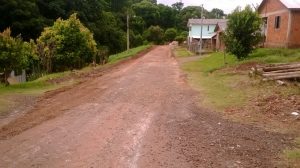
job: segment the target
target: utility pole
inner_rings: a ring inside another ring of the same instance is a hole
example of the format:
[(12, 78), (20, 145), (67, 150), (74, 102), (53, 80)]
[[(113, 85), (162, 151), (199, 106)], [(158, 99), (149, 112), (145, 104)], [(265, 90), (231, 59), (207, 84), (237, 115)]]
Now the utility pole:
[(202, 46), (203, 40), (202, 36), (203, 34), (203, 3), (201, 6), (201, 25), (200, 40), (200, 50), (199, 48), (200, 57), (202, 54), (202, 50), (203, 44)]
[(129, 51), (130, 47), (130, 33), (129, 20), (130, 20), (129, 11), (127, 11), (127, 51)]

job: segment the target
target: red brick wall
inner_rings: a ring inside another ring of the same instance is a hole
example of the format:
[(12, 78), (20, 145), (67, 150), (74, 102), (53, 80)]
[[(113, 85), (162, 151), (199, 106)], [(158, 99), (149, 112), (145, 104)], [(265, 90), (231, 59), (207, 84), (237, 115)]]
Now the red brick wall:
[[(288, 35), (289, 15), (289, 10), (278, 0), (266, 0), (259, 10), (260, 15), (263, 17), (268, 17), (268, 19), (267, 34), (265, 45), (267, 47), (287, 47), (288, 45)], [(276, 16), (280, 16), (281, 17), (280, 28), (278, 29), (275, 28), (275, 20)]]
[(292, 17), (291, 17), (292, 19), (291, 32), (289, 44), (289, 47), (293, 48), (296, 47), (300, 47), (300, 11), (292, 11)]
[[(287, 10), (287, 12), (279, 14), (272, 15), (268, 17), (268, 25), (267, 30), (266, 45), (269, 47), (287, 47), (288, 41), (288, 31), (289, 17), (289, 13)], [(281, 18), (280, 24), (280, 28), (275, 28), (275, 20), (276, 16), (280, 16)]]
[(259, 13), (262, 14), (266, 13), (275, 12), (281, 10), (286, 9), (284, 5), (278, 0), (266, 0), (263, 6), (259, 9)]

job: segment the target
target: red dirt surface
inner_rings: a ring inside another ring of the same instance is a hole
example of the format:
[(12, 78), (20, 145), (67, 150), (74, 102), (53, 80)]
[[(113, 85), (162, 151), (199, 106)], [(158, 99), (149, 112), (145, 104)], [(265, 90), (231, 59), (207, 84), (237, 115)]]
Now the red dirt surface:
[(218, 167), (225, 168), (255, 167), (266, 168), (274, 167), (282, 150), (289, 145), (290, 136), (269, 132), (253, 126), (237, 123), (224, 119), (218, 114), (198, 105), (199, 94), (188, 86), (176, 60), (171, 55), (171, 49), (167, 46), (160, 46), (140, 58), (120, 64), (107, 73), (92, 77), (70, 89), (59, 91), (41, 100), (36, 108), (20, 118), (1, 128), (0, 133), (0, 167), (102, 167), (106, 168), (123, 167), (156, 167), (184, 168), (193, 167), (214, 168)]

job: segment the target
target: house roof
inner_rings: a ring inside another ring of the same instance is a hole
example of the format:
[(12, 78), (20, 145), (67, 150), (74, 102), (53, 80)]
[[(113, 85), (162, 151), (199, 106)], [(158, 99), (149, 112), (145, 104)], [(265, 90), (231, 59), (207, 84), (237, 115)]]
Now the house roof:
[(217, 28), (216, 26), (215, 31), (219, 28), (221, 31), (225, 31), (227, 27), (227, 20), (220, 22), (217, 23)]
[[(206, 36), (202, 36), (202, 39), (210, 39), (216, 35), (216, 33), (211, 34)], [(200, 36), (190, 36), (195, 39), (200, 39)]]
[[(300, 0), (279, 0), (285, 7), (291, 10), (300, 10)], [(267, 0), (263, 0), (258, 9), (259, 11), (260, 9), (264, 4)]]
[(204, 25), (215, 25), (220, 22), (226, 22), (226, 19), (203, 19), (203, 22), (201, 21), (202, 19), (189, 19), (188, 23), (188, 27), (190, 25), (201, 25), (201, 23)]

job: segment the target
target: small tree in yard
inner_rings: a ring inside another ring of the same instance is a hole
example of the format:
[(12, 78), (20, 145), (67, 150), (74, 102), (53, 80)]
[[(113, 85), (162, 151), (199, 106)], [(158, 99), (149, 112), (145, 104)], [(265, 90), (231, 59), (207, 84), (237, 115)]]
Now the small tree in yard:
[(83, 25), (74, 13), (70, 18), (66, 20), (58, 19), (52, 27), (45, 28), (41, 36), (37, 39), (38, 47), (38, 52), (41, 60), (44, 67), (48, 72), (57, 71), (62, 71), (75, 68), (81, 68), (87, 63), (91, 63), (95, 58), (97, 49), (95, 40), (93, 38), (93, 34), (85, 27)]
[(252, 10), (250, 6), (247, 6), (244, 10), (240, 10), (238, 7), (232, 14), (229, 15), (228, 20), (228, 26), (225, 32), (224, 39), (227, 50), (229, 52), (235, 55), (238, 59), (242, 59), (247, 57), (255, 48), (259, 43), (262, 37), (261, 34), (260, 30), (262, 21), (258, 14), (254, 11)]
[(8, 27), (3, 33), (0, 33), (0, 72), (4, 72), (5, 78), (5, 83), (8, 84), (7, 80), (9, 73), (13, 70), (20, 70), (24, 68), (28, 65), (29, 57), (31, 57), (34, 55), (34, 51), (30, 43), (25, 42), (24, 43), (20, 37), (15, 38), (11, 37), (11, 31)]
[(166, 41), (170, 42), (175, 40), (175, 39), (177, 35), (177, 30), (174, 28), (170, 28), (168, 29), (167, 29), (165, 33), (165, 37)]

